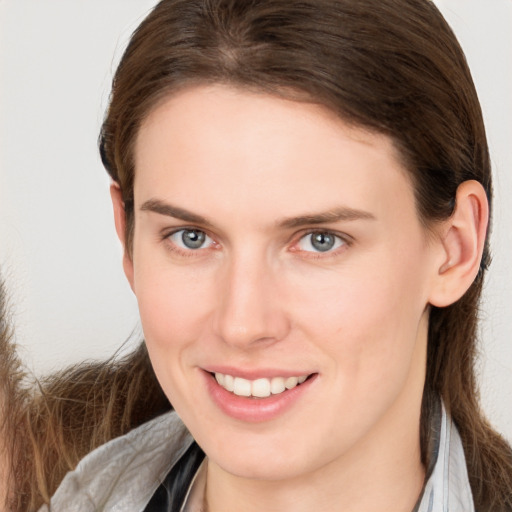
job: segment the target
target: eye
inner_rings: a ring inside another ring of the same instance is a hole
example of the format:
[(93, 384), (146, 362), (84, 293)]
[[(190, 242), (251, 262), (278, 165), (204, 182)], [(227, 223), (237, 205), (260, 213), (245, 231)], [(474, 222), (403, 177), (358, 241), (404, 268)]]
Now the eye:
[(312, 232), (305, 235), (299, 240), (298, 245), (299, 250), (310, 252), (319, 252), (324, 253), (339, 248), (347, 243), (340, 237), (330, 232), (315, 231), (317, 232)]
[(207, 247), (213, 244), (213, 240), (201, 230), (191, 229), (181, 229), (169, 235), (168, 239), (179, 248), (187, 250), (195, 250)]

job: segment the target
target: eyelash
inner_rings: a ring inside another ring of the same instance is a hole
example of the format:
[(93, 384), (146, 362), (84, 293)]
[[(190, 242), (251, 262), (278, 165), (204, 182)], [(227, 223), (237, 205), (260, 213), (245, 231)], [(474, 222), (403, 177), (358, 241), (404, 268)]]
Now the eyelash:
[[(293, 245), (290, 251), (294, 253), (301, 253), (301, 257), (312, 259), (320, 259), (334, 257), (338, 255), (352, 245), (352, 240), (348, 235), (329, 230), (312, 229), (305, 232), (301, 233), (297, 240)], [(314, 234), (328, 235), (336, 238), (335, 243), (342, 242), (336, 247), (323, 252), (321, 251), (307, 251), (296, 248), (301, 241), (307, 237)]]
[(164, 233), (162, 236), (163, 241), (166, 243), (168, 249), (174, 252), (183, 257), (197, 257), (199, 252), (202, 250), (207, 249), (202, 247), (195, 250), (190, 248), (183, 248), (177, 245), (175, 241), (174, 243), (171, 238), (175, 235), (185, 232), (195, 232), (202, 233), (212, 241), (215, 248), (219, 248), (219, 244), (215, 242), (213, 238), (209, 236), (207, 232), (202, 229), (197, 228), (193, 227), (181, 227), (181, 228), (172, 230), (172, 231)]
[[(301, 253), (303, 257), (314, 259), (327, 258), (335, 256), (342, 252), (353, 243), (352, 239), (348, 235), (339, 233), (329, 230), (312, 229), (302, 233), (298, 236), (293, 236), (296, 240), (289, 250), (293, 253)], [(181, 228), (166, 232), (162, 235), (162, 239), (167, 245), (168, 249), (179, 254), (181, 257), (197, 257), (202, 250), (206, 250), (211, 247), (201, 247), (196, 249), (188, 248), (184, 249), (171, 240), (173, 236), (187, 231), (192, 232), (192, 231), (202, 233), (212, 241), (211, 245), (213, 249), (217, 249), (221, 247), (205, 230), (194, 227), (181, 227)], [(307, 237), (314, 234), (319, 234), (333, 236), (335, 240), (339, 245), (333, 249), (325, 251), (308, 251), (297, 248), (298, 244)]]

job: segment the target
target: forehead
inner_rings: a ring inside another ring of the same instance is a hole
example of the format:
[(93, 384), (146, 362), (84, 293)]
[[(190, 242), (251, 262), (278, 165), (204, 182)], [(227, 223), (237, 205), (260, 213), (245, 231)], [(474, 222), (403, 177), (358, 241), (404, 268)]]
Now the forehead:
[[(264, 202), (276, 213), (293, 214), (342, 204), (354, 208), (377, 208), (385, 203), (384, 197), (404, 196), (410, 202), (412, 198), (412, 187), (399, 153), (389, 137), (346, 124), (325, 107), (217, 85), (196, 87), (182, 91), (160, 103), (145, 120), (138, 134), (135, 147), (135, 200), (140, 203), (155, 196), (201, 209), (214, 204), (215, 198), (241, 213)], [(277, 212), (278, 206), (288, 211)]]

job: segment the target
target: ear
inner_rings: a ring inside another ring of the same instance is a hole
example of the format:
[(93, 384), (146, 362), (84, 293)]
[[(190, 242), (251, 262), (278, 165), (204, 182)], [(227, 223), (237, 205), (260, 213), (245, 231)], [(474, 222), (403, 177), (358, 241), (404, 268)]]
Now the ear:
[(441, 248), (437, 271), (429, 299), (430, 304), (439, 307), (445, 307), (457, 301), (467, 290), (471, 285), (476, 277), (479, 269), (485, 242), (489, 217), (489, 208), (486, 194), (482, 185), (478, 181), (471, 180), (462, 183), (457, 189), (456, 200), (456, 205), (453, 213), (449, 219), (441, 223), (439, 232)]
[(134, 287), (134, 276), (133, 261), (129, 251), (127, 250), (125, 233), (126, 223), (126, 217), (123, 199), (122, 196), (122, 192), (119, 186), (116, 182), (113, 182), (110, 187), (110, 191), (113, 207), (115, 226), (117, 234), (123, 246), (123, 269), (133, 291)]

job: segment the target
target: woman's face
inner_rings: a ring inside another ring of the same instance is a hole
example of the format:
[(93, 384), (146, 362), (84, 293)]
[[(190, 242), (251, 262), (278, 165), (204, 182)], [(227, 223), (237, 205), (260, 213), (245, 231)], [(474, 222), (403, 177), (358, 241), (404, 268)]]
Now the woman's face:
[(419, 415), (424, 376), (429, 291), (439, 258), (417, 216), (411, 183), (389, 138), (349, 126), (321, 107), (219, 86), (190, 88), (161, 103), (143, 123), (136, 142), (135, 217), (133, 259), (126, 262), (126, 270), (139, 304), (143, 328), (153, 366), (165, 393), (213, 464), (234, 475), (276, 480), (306, 474), (332, 464), (366, 459), (360, 455), (390, 450), (399, 457), (400, 447), (419, 451)]

